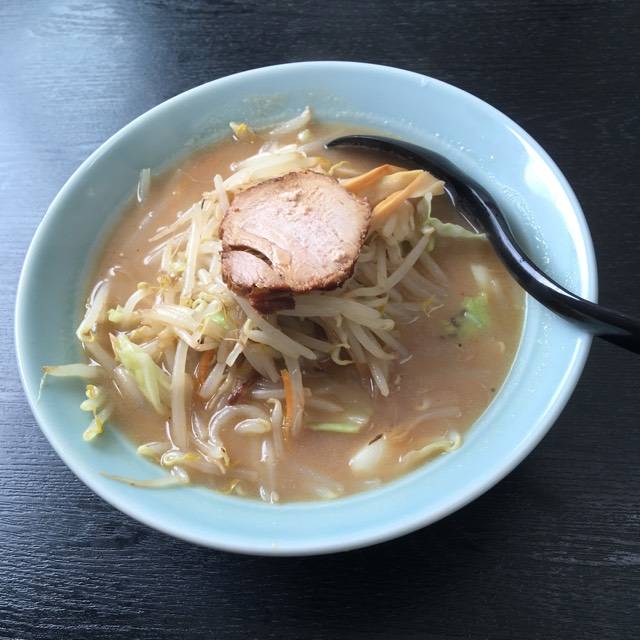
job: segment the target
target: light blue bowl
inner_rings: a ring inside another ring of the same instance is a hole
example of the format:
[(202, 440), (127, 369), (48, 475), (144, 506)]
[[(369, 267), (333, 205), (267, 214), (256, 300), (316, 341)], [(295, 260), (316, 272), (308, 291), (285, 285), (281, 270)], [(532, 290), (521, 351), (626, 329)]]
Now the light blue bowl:
[(83, 163), (55, 198), (38, 229), (28, 253), (19, 286), (16, 311), (16, 343), (23, 384), (36, 419), (57, 453), (80, 479), (111, 504), (144, 523), (185, 540), (222, 549), (261, 554), (313, 554), (348, 549), (386, 540), (432, 523), (476, 498), (512, 470), (538, 443), (562, 410), (580, 375), (590, 346), (590, 336), (528, 300), (522, 341), (513, 368), (495, 400), (470, 431), (463, 447), (381, 488), (336, 501), (271, 506), (194, 487), (153, 491), (133, 488), (101, 477), (100, 471), (136, 477), (153, 477), (163, 472), (137, 456), (131, 443), (111, 429), (96, 445), (84, 443), (81, 437), (87, 419), (78, 406), (84, 387), (80, 382), (50, 382), (37, 402), (42, 364), (73, 362), (80, 356), (74, 335), (92, 261), (126, 201), (133, 194), (141, 167), (159, 172), (193, 149), (227, 134), (230, 119), (266, 123), (290, 116), (310, 103), (320, 118), (370, 125), (441, 152), (490, 189), (531, 256), (564, 286), (594, 301), (598, 282), (592, 244), (580, 206), (561, 172), (537, 143), (506, 116), (469, 94), (431, 78), (393, 68), (345, 62), (308, 62), (258, 69), (211, 82), (180, 95), (147, 112), (113, 136)]

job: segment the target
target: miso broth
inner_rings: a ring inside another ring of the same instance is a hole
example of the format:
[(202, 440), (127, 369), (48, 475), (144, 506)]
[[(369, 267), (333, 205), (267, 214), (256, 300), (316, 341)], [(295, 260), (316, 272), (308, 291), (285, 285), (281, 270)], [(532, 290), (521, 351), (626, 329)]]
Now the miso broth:
[[(142, 202), (134, 198), (107, 242), (91, 280), (94, 303), (101, 286), (107, 292), (83, 344), (91, 361), (121, 371), (94, 385), (110, 410), (101, 428), (122, 430), (147, 455), (170, 471), (177, 482), (199, 483), (234, 495), (256, 497), (268, 502), (331, 499), (375, 487), (464, 444), (464, 434), (490, 403), (506, 378), (517, 348), (523, 320), (524, 296), (485, 240), (479, 237), (460, 237), (442, 225), (451, 222), (469, 231), (467, 223), (451, 208), (446, 195), (427, 194), (405, 200), (394, 214), (405, 218), (370, 233), (360, 253), (353, 278), (335, 290), (294, 295), (298, 309), (308, 297), (315, 305), (349, 304), (355, 314), (302, 318), (291, 309), (260, 316), (283, 334), (314, 353), (315, 358), (284, 356), (264, 340), (271, 334), (234, 302), (239, 294), (225, 292), (216, 298), (223, 285), (217, 258), (221, 246), (217, 231), (226, 195), (233, 205), (235, 190), (213, 185), (216, 174), (224, 180), (244, 169), (242, 162), (258, 154), (287, 153), (285, 144), (302, 157), (323, 159), (310, 169), (329, 173), (347, 185), (349, 180), (389, 161), (370, 153), (324, 149), (322, 142), (347, 131), (346, 126), (307, 123), (304, 130), (274, 136), (237, 133), (235, 137), (195, 152), (177, 166), (143, 185)], [(375, 294), (416, 246), (424, 248), (408, 273), (387, 291)], [(233, 365), (223, 363), (220, 380), (211, 380), (222, 347)], [(200, 249), (191, 265), (189, 254), (196, 234)], [(145, 387), (145, 375), (158, 377), (153, 390)], [(200, 392), (208, 382), (213, 394), (205, 398)], [(119, 352), (111, 340), (123, 334)], [(148, 398), (156, 389), (157, 409)], [(191, 277), (195, 283), (189, 291), (184, 282)], [(397, 228), (385, 239), (384, 234), (394, 223)], [(257, 372), (247, 354), (261, 365)], [(154, 242), (159, 229), (169, 230)], [(176, 436), (175, 424), (186, 431)]]

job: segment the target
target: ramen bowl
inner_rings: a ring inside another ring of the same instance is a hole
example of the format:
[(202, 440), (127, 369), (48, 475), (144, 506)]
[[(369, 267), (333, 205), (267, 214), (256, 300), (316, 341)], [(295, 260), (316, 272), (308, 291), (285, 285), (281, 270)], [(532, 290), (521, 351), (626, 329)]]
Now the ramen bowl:
[(271, 505), (192, 486), (151, 490), (132, 487), (105, 477), (102, 473), (131, 477), (147, 477), (158, 470), (136, 454), (134, 445), (113, 428), (96, 445), (85, 443), (74, 425), (87, 423), (77, 404), (83, 383), (49, 384), (38, 398), (42, 369), (45, 364), (77, 361), (81, 354), (74, 335), (92, 266), (105, 240), (135, 189), (141, 167), (160, 173), (194, 150), (227, 135), (230, 120), (264, 124), (288, 118), (310, 103), (320, 120), (345, 122), (377, 129), (432, 149), (451, 159), (492, 193), (529, 255), (564, 287), (594, 301), (598, 282), (592, 244), (581, 208), (561, 172), (538, 144), (504, 114), (460, 89), (428, 77), (393, 68), (346, 62), (305, 62), (258, 69), (220, 79), (178, 95), (137, 118), (102, 145), (77, 170), (54, 199), (36, 233), (25, 260), (16, 305), (16, 346), (23, 384), (32, 409), (44, 434), (69, 468), (97, 494), (138, 521), (182, 539), (212, 547), (246, 553), (284, 555), (325, 553), (359, 547), (390, 539), (432, 523), (470, 502), (505, 476), (535, 447), (559, 415), (580, 376), (591, 342), (590, 336), (528, 298), (520, 346), (506, 381), (486, 411), (469, 430), (462, 447), (376, 489), (334, 500)]

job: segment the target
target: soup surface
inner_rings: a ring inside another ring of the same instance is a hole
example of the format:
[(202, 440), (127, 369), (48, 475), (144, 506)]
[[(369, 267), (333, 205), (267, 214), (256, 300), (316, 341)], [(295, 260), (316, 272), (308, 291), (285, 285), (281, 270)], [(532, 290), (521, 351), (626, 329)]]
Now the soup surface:
[[(364, 318), (364, 337), (356, 315), (304, 318), (305, 294), (296, 295), (295, 306), (261, 318), (312, 352), (315, 358), (284, 356), (269, 344), (268, 334), (235, 304), (233, 310), (205, 292), (209, 281), (222, 287), (219, 264), (220, 243), (216, 232), (200, 234), (201, 252), (192, 266), (188, 264), (194, 214), (184, 219), (193, 206), (222, 207), (225, 195), (213, 187), (216, 174), (224, 180), (244, 169), (242, 162), (263, 150), (263, 157), (294, 144), (309, 157), (322, 157), (319, 167), (348, 185), (349, 180), (389, 161), (370, 153), (326, 150), (323, 141), (346, 132), (345, 126), (306, 123), (304, 130), (261, 136), (241, 127), (225, 142), (200, 150), (163, 175), (141, 179), (138, 196), (126, 210), (104, 249), (92, 279), (94, 304), (102, 287), (105, 299), (85, 330), (85, 349), (93, 362), (116, 371), (107, 381), (88, 385), (88, 406), (97, 416), (87, 440), (105, 429), (121, 428), (139, 448), (139, 452), (162, 464), (170, 481), (199, 483), (236, 495), (257, 497), (269, 502), (333, 498), (375, 487), (459, 446), (468, 427), (484, 412), (505, 379), (517, 348), (523, 317), (524, 297), (485, 239), (471, 234), (465, 221), (450, 207), (446, 195), (409, 197), (388, 217), (401, 219), (386, 240), (383, 229), (368, 236), (355, 268), (356, 287), (350, 281), (335, 291), (308, 294), (327, 309), (350, 289), (383, 285), (420, 241), (414, 266), (397, 284), (368, 298), (354, 294), (349, 300), (366, 301), (379, 326)], [(127, 357), (129, 343), (141, 348), (161, 373), (155, 407), (143, 377), (155, 375), (135, 349)], [(188, 311), (209, 308), (203, 327), (175, 309), (181, 304)], [(183, 296), (186, 278), (193, 278), (202, 294)], [(119, 335), (129, 342), (114, 347)], [(183, 376), (177, 390), (177, 371)]]

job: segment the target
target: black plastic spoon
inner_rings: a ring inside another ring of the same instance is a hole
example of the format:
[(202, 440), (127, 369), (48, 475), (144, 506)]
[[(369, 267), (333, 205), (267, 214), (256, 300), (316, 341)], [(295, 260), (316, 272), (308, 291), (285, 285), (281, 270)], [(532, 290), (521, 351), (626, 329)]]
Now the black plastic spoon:
[(446, 158), (432, 151), (400, 140), (370, 135), (342, 136), (327, 143), (328, 147), (348, 146), (364, 148), (392, 154), (404, 158), (425, 169), (445, 182), (445, 189), (455, 207), (486, 233), (494, 248), (513, 276), (524, 289), (539, 302), (556, 313), (577, 323), (592, 334), (636, 353), (640, 353), (640, 320), (583, 299), (564, 288), (546, 275), (528, 258), (517, 242), (504, 216), (489, 193)]

